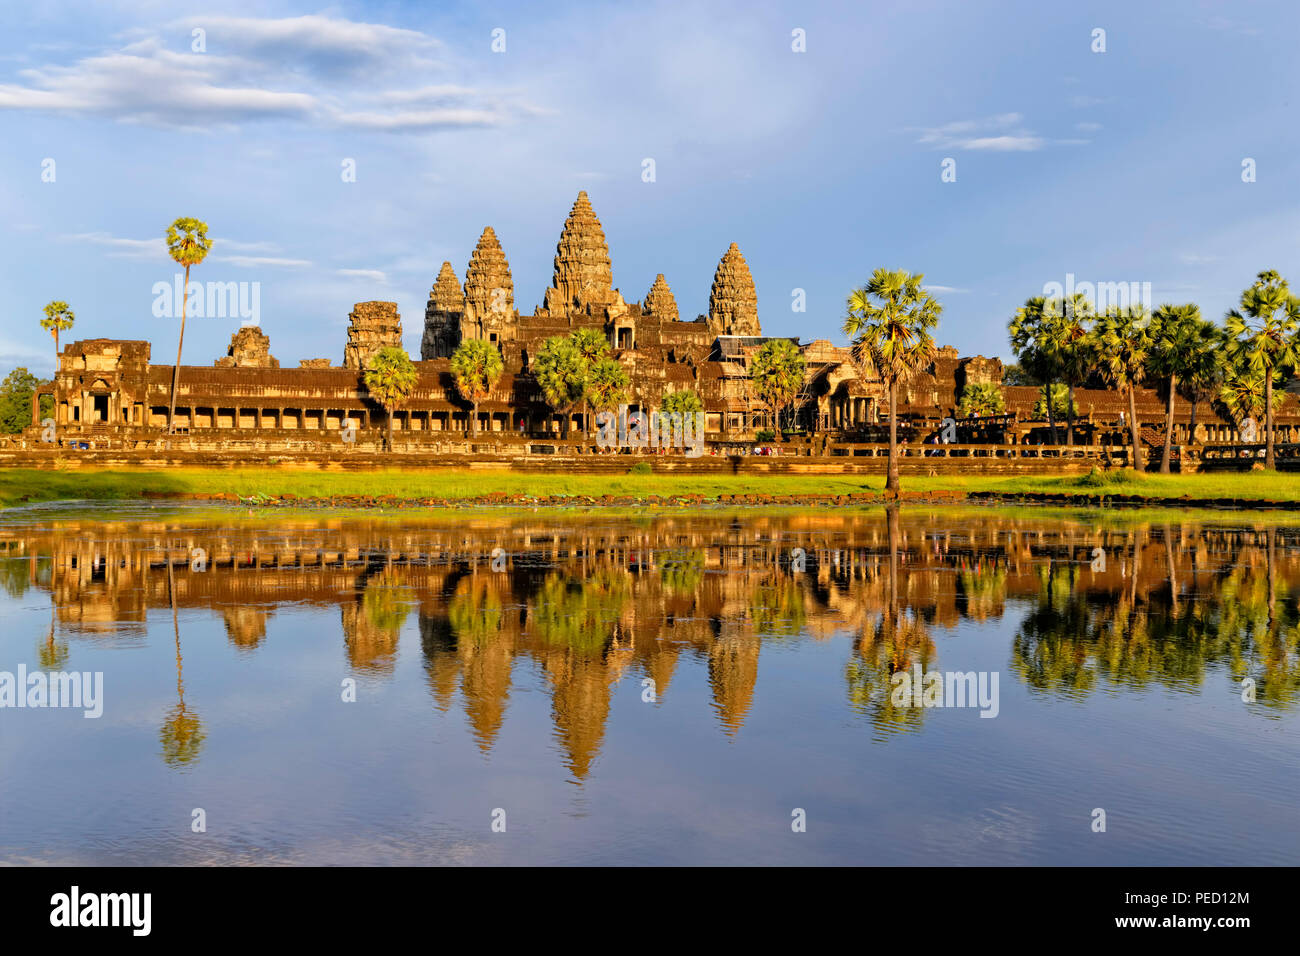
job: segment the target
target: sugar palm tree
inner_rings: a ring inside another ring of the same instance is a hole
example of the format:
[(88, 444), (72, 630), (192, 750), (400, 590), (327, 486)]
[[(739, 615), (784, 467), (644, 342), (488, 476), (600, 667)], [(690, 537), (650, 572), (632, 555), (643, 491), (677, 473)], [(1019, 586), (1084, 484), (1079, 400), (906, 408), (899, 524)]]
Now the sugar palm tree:
[(1067, 385), (1068, 401), (1066, 405), (1067, 421), (1067, 445), (1073, 445), (1075, 409), (1074, 389), (1085, 381), (1094, 367), (1095, 357), (1089, 332), (1091, 323), (1095, 317), (1092, 303), (1082, 294), (1076, 293), (1064, 301), (1055, 299), (1049, 300), (1047, 307), (1048, 319), (1045, 329), (1044, 343), (1061, 379)]
[(1258, 419), (1262, 417), (1267, 419), (1266, 402), (1271, 405), (1271, 410), (1275, 411), (1283, 404), (1284, 394), (1282, 387), (1284, 383), (1279, 374), (1275, 373), (1271, 389), (1266, 385), (1263, 373), (1242, 360), (1232, 360), (1223, 371), (1218, 397), (1232, 418), (1239, 423), (1245, 418)]
[(788, 339), (773, 339), (766, 342), (759, 350), (750, 367), (750, 377), (757, 396), (772, 412), (773, 429), (779, 442), (783, 440), (780, 422), (781, 411), (797, 396), (803, 384), (806, 366), (805, 360), (794, 342)]
[(476, 339), (466, 339), (457, 347), (450, 360), (450, 368), (457, 390), (472, 406), (471, 435), (478, 435), (478, 407), (480, 402), (487, 398), (503, 371), (503, 360), (499, 349), (488, 341)]
[(1203, 347), (1189, 353), (1177, 383), (1180, 393), (1190, 404), (1189, 439), (1194, 444), (1198, 405), (1204, 401), (1211, 401), (1217, 397), (1223, 381), (1226, 334), (1221, 327), (1205, 319), (1201, 334), (1204, 339)]
[(618, 360), (611, 357), (598, 360), (590, 368), (586, 377), (584, 400), (590, 409), (600, 412), (612, 412), (627, 400), (630, 378), (626, 370)]
[(1204, 353), (1213, 349), (1217, 337), (1213, 325), (1203, 319), (1198, 306), (1191, 303), (1179, 306), (1166, 304), (1159, 307), (1153, 315), (1152, 371), (1166, 379), (1168, 388), (1164, 446), (1159, 471), (1164, 475), (1170, 473), (1175, 404), (1180, 378), (1187, 372), (1193, 372), (1203, 360)]
[[(1026, 300), (1025, 305), (1019, 308), (1009, 324), (1010, 345), (1017, 356), (1019, 367), (1037, 383), (1048, 388), (1058, 380), (1061, 371), (1057, 353), (1050, 340), (1050, 329), (1053, 307), (1048, 299), (1041, 295)], [(1049, 403), (1047, 413), (1051, 443), (1056, 444), (1058, 440), (1054, 411)]]
[(174, 412), (178, 387), (188, 295), (188, 283), (191, 267), (202, 262), (210, 250), (212, 243), (207, 237), (207, 224), (193, 218), (177, 218), (167, 229), (166, 240), (169, 254), (173, 260), (184, 267), (184, 283), (181, 299), (181, 321), (176, 364), (174, 368), (168, 415), (168, 432), (172, 433), (174, 429)]
[(923, 275), (879, 268), (875, 271), (866, 286), (852, 291), (848, 297), (844, 333), (850, 337), (853, 360), (863, 375), (869, 367), (880, 376), (888, 391), (890, 423), (886, 491), (896, 494), (899, 488), (897, 452), (897, 387), (931, 364), (937, 351), (933, 334), (943, 307), (922, 285)]
[(555, 412), (563, 417), (563, 437), (567, 440), (569, 433), (569, 413), (577, 402), (582, 399), (586, 391), (587, 365), (570, 338), (557, 336), (546, 339), (532, 364), (533, 376), (545, 399)]
[(1093, 331), (1099, 370), (1108, 382), (1127, 393), (1132, 450), (1132, 465), (1139, 473), (1144, 468), (1140, 431), (1136, 410), (1136, 389), (1145, 379), (1152, 346), (1151, 314), (1143, 305), (1135, 305), (1124, 308), (1111, 308), (1097, 318)]
[[(610, 351), (608, 340), (600, 330), (590, 327), (584, 327), (571, 332), (570, 339), (575, 349), (581, 358), (588, 372), (594, 364), (608, 356)], [(590, 436), (589, 402), (585, 391), (582, 399), (584, 435)]]
[(661, 405), (662, 409), (669, 413), (677, 413), (683, 415), (693, 414), (703, 410), (703, 403), (699, 396), (692, 389), (683, 389), (670, 392), (664, 395)]
[(183, 682), (183, 664), (179, 632), (178, 611), (172, 560), (168, 553), (168, 589), (173, 617), (178, 703), (169, 710), (159, 734), (164, 762), (175, 769), (184, 770), (197, 760), (206, 737), (199, 715), (185, 704)]
[(987, 382), (966, 385), (962, 391), (957, 411), (963, 417), (969, 417), (977, 414), (981, 416), (999, 415), (1005, 413), (1005, 403), (1000, 386), (995, 383)]
[(55, 347), (55, 376), (57, 379), (59, 367), (59, 332), (72, 328), (75, 320), (74, 313), (66, 301), (57, 300), (49, 302), (43, 309), (45, 316), (40, 322), (41, 326), (52, 334)]
[(393, 448), (393, 415), (412, 396), (417, 380), (417, 372), (409, 356), (403, 348), (396, 346), (388, 346), (377, 351), (369, 358), (363, 378), (365, 386), (374, 399), (385, 409), (387, 421), (387, 449), (391, 452)]
[(1242, 293), (1239, 310), (1229, 310), (1225, 321), (1229, 359), (1243, 368), (1247, 366), (1262, 379), (1264, 389), (1263, 408), (1265, 417), (1266, 469), (1275, 469), (1273, 388), (1276, 375), (1290, 372), (1300, 358), (1297, 349), (1297, 332), (1300, 328), (1300, 299), (1290, 293), (1287, 282), (1274, 270), (1258, 273), (1256, 282)]

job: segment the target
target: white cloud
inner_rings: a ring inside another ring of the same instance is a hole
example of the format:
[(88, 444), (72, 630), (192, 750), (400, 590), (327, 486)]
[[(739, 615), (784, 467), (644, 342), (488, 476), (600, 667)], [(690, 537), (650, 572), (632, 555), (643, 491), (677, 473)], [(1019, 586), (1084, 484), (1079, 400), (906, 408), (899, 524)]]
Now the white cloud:
[(1044, 140), (1024, 129), (1022, 125), (1023, 117), (1017, 113), (1005, 113), (981, 119), (957, 121), (935, 127), (919, 129), (918, 143), (937, 149), (990, 151), (1032, 151), (1042, 148)]
[[(385, 131), (429, 130), (502, 125), (514, 118), (539, 113), (516, 91), (489, 91), (462, 84), (428, 82), (429, 76), (450, 69), (435, 56), (442, 47), (435, 38), (417, 31), (319, 16), (278, 19), (214, 17), (188, 19), (168, 32), (184, 40), (181, 50), (168, 49), (158, 33), (140, 33), (123, 46), (65, 64), (50, 64), (18, 71), (22, 82), (0, 84), (0, 108), (77, 115), (102, 115), (119, 121), (195, 130), (267, 119)], [(205, 29), (207, 53), (189, 50), (189, 28)]]
[(298, 259), (238, 255), (234, 256), (214, 256), (210, 260), (216, 262), (222, 262), (239, 267), (274, 267), (297, 268), (312, 266), (312, 262), (308, 260)]
[(388, 280), (388, 276), (382, 270), (364, 269), (337, 269), (338, 275), (349, 277), (366, 278), (371, 279), (381, 284), (387, 284)]

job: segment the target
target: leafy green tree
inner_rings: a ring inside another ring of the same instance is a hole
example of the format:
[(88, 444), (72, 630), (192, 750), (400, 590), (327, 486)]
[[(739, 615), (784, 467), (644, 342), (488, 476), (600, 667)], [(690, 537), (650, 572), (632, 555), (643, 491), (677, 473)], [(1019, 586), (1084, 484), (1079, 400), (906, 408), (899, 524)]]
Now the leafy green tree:
[(488, 341), (476, 339), (466, 339), (457, 347), (450, 360), (450, 368), (457, 390), (472, 406), (471, 435), (478, 435), (478, 404), (488, 397), (503, 371), (503, 360), (499, 349)]
[(413, 363), (404, 349), (396, 346), (388, 346), (377, 351), (370, 357), (363, 379), (367, 390), (385, 410), (387, 421), (387, 449), (391, 452), (393, 448), (393, 419), (396, 411), (407, 402), (414, 391), (418, 375)]
[[(1038, 296), (1026, 300), (1025, 305), (1018, 309), (1009, 325), (1010, 344), (1017, 357), (1020, 368), (1038, 385), (1049, 386), (1057, 381), (1060, 369), (1049, 339), (1049, 329), (1051, 318), (1051, 308), (1046, 297)], [(1047, 409), (1051, 443), (1055, 445), (1058, 441), (1054, 411), (1049, 404)]]
[(1297, 332), (1300, 328), (1300, 299), (1290, 293), (1288, 283), (1274, 270), (1258, 273), (1256, 282), (1242, 293), (1239, 309), (1228, 311), (1225, 322), (1228, 339), (1228, 355), (1230, 362), (1243, 370), (1247, 367), (1261, 379), (1264, 387), (1263, 409), (1265, 415), (1266, 469), (1275, 469), (1273, 388), (1277, 375), (1290, 373), (1300, 359), (1297, 349)]
[[(585, 372), (589, 374), (594, 365), (608, 356), (610, 352), (609, 344), (604, 334), (596, 328), (584, 327), (571, 332), (570, 339), (574, 348), (583, 361)], [(589, 410), (591, 406), (585, 389), (582, 397), (584, 434), (589, 436), (591, 431)]]
[(1033, 406), (1032, 413), (1035, 417), (1047, 418), (1049, 415), (1056, 418), (1069, 416), (1077, 412), (1068, 386), (1062, 382), (1050, 385), (1043, 385), (1039, 391), (1039, 397)]
[(563, 438), (568, 439), (570, 425), (569, 412), (584, 396), (587, 390), (587, 363), (570, 338), (557, 336), (546, 339), (532, 364), (533, 376), (545, 399), (555, 412), (563, 417)]
[(933, 334), (943, 307), (922, 285), (923, 275), (879, 268), (875, 271), (866, 286), (852, 291), (848, 297), (844, 333), (850, 337), (850, 347), (854, 362), (865, 375), (874, 371), (887, 386), (890, 422), (886, 491), (897, 494), (899, 487), (897, 445), (897, 387), (933, 363), (937, 349)]
[(43, 309), (45, 317), (40, 322), (41, 326), (51, 333), (54, 340), (55, 352), (55, 373), (57, 377), (59, 362), (59, 332), (72, 328), (75, 321), (75, 315), (66, 301), (57, 300), (49, 302)]
[(1151, 372), (1167, 380), (1167, 401), (1165, 439), (1160, 468), (1161, 473), (1170, 474), (1172, 439), (1176, 399), (1180, 377), (1186, 374), (1195, 374), (1202, 364), (1205, 356), (1216, 348), (1219, 338), (1215, 326), (1203, 319), (1198, 306), (1191, 303), (1178, 306), (1166, 304), (1159, 307), (1153, 315), (1153, 336), (1151, 358)]
[(961, 417), (970, 417), (977, 414), (983, 417), (1004, 414), (1006, 409), (1001, 387), (995, 383), (976, 383), (967, 385), (963, 388), (957, 411)]
[(780, 423), (780, 412), (798, 395), (804, 380), (806, 363), (797, 346), (788, 339), (770, 339), (760, 348), (750, 367), (750, 377), (757, 396), (771, 411), (773, 427), (779, 440), (783, 440)]
[(188, 296), (188, 283), (191, 267), (203, 262), (213, 243), (207, 237), (207, 224), (196, 219), (183, 217), (177, 219), (167, 228), (166, 239), (169, 254), (173, 260), (184, 267), (184, 282), (181, 305), (181, 320), (176, 364), (174, 368), (168, 415), (168, 433), (174, 432), (174, 412), (178, 388)]
[(1152, 345), (1151, 314), (1143, 305), (1134, 305), (1124, 308), (1111, 308), (1097, 318), (1093, 331), (1099, 370), (1108, 382), (1127, 394), (1129, 409), (1129, 421), (1134, 469), (1140, 472), (1144, 469), (1140, 430), (1136, 409), (1135, 389), (1145, 381)]
[[(33, 393), (38, 386), (44, 383), (24, 367), (18, 367), (11, 371), (0, 384), (0, 433), (9, 434), (18, 434), (31, 425), (31, 401)], [(53, 401), (51, 396), (41, 395), (40, 410), (42, 417), (53, 412)]]
[(1004, 367), (1001, 384), (1005, 386), (1033, 386), (1039, 384), (1019, 363), (1013, 363)]

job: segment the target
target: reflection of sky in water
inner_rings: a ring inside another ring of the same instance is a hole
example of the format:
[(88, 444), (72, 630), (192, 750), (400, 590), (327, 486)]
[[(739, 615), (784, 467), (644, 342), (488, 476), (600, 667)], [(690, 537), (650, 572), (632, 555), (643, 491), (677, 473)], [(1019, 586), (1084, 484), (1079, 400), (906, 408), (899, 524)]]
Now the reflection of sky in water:
[[(0, 670), (54, 666), (105, 673), (105, 714), (97, 721), (70, 710), (0, 710), (0, 859), (43, 862), (1076, 863), (1288, 863), (1299, 849), (1292, 796), (1300, 782), (1297, 662), (1300, 530), (1231, 515), (1172, 524), (1018, 511), (907, 510), (891, 524), (880, 511), (620, 517), (487, 516), (248, 519), (244, 512), (144, 509), (82, 512), (52, 507), (10, 511), (0, 523)], [(999, 671), (1000, 716), (981, 720), (978, 709), (914, 710), (889, 706), (890, 669), (918, 664), (941, 671)], [(173, 554), (183, 699), (179, 695), (166, 552)], [(1241, 702), (1240, 678), (1256, 679), (1258, 702)], [(190, 833), (192, 808), (206, 810), (208, 833)], [(490, 570), (494, 546), (511, 553), (508, 571)], [(206, 571), (192, 571), (187, 556), (198, 546), (209, 556)], [(1090, 831), (1092, 808), (1106, 809), (1108, 833)], [(790, 832), (794, 807), (808, 811), (807, 833)], [(506, 810), (507, 833), (490, 832), (493, 809)], [(808, 551), (806, 571), (789, 566), (792, 547)], [(357, 680), (357, 703), (340, 700), (346, 678)], [(659, 700), (643, 702), (644, 679), (655, 680)], [(1106, 550), (1106, 569), (1093, 568), (1094, 547)]]

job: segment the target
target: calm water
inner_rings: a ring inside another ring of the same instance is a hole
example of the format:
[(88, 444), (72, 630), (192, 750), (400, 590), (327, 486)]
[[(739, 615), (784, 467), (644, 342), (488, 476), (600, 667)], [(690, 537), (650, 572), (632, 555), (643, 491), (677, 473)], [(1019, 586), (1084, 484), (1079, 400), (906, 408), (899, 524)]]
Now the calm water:
[[(1135, 516), (965, 509), (716, 513), (655, 517), (469, 513), (439, 517), (255, 517), (246, 511), (63, 508), (30, 508), (0, 516), (0, 670), (103, 672), (102, 717), (86, 720), (81, 709), (0, 708), (0, 862), (195, 863), (1294, 864), (1300, 852), (1300, 529), (1239, 514), (1156, 523)], [(891, 674), (974, 672), (996, 696), (996, 709), (911, 706)], [(1105, 832), (1094, 832), (1094, 810), (1105, 810)], [(207, 832), (192, 832), (197, 808)]]

